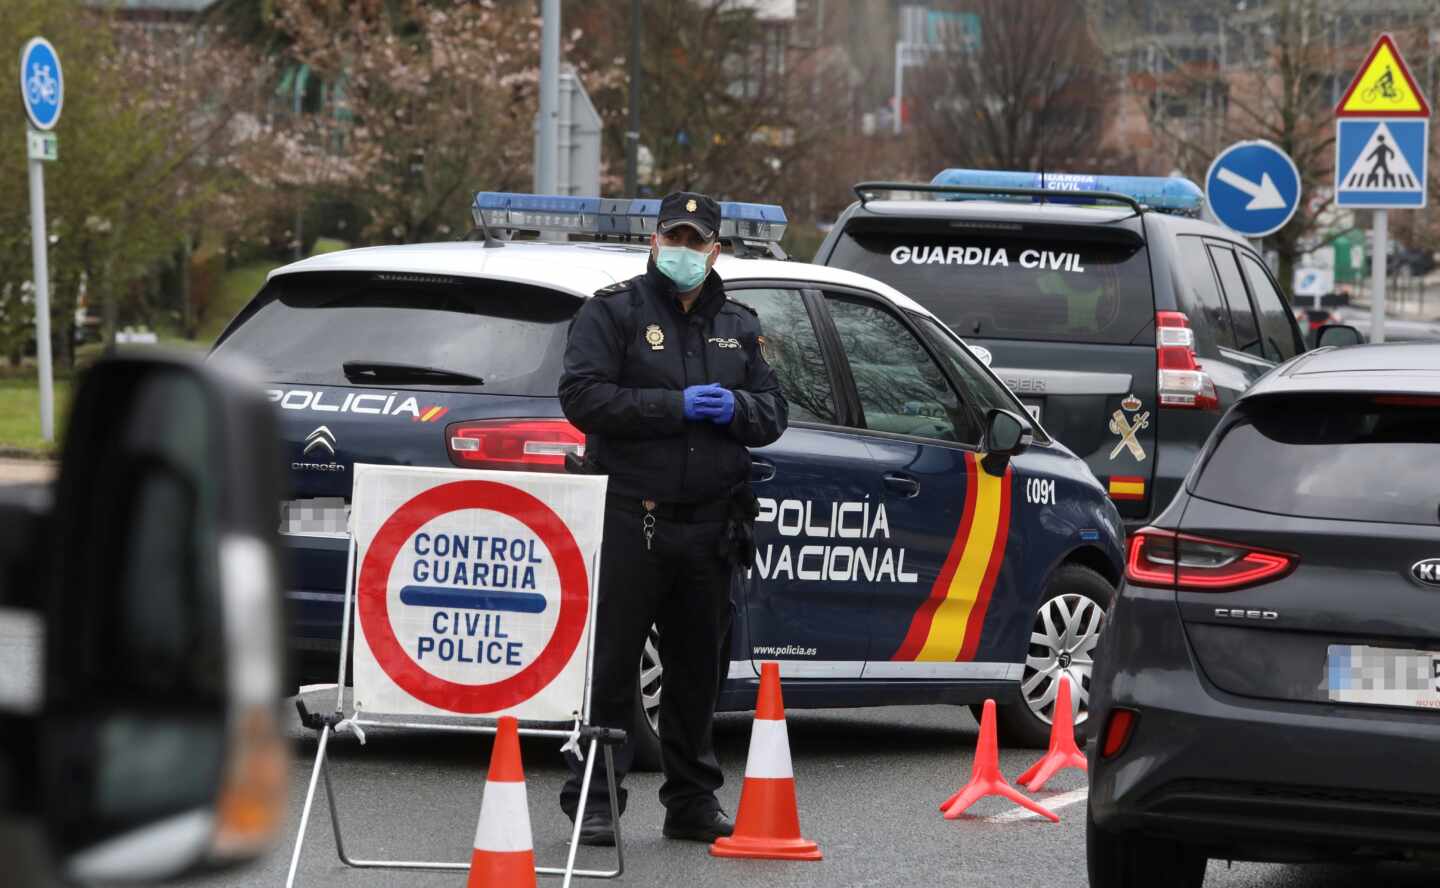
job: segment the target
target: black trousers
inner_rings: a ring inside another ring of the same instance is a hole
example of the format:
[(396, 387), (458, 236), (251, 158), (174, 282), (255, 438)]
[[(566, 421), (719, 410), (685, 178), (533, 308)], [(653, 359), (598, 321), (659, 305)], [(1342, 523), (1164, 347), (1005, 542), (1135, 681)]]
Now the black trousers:
[[(657, 517), (650, 547), (646, 548), (640, 504), (618, 503), (612, 498), (607, 505), (601, 561), (590, 718), (596, 725), (625, 729), (631, 738), (614, 755), (619, 809), (624, 812), (627, 793), (621, 784), (633, 761), (638, 671), (650, 625), (658, 626), (663, 680), (659, 720), (664, 781), (659, 797), (668, 810), (691, 812), (719, 807), (714, 794), (724, 781), (712, 744), (712, 727), (719, 686), (728, 665), (727, 637), (731, 616), (730, 592), (733, 567), (717, 552), (723, 521), (681, 521)], [(584, 764), (567, 753), (571, 774), (560, 794), (561, 808), (573, 819), (578, 802)], [(603, 757), (596, 762), (587, 810), (608, 812), (610, 804)]]

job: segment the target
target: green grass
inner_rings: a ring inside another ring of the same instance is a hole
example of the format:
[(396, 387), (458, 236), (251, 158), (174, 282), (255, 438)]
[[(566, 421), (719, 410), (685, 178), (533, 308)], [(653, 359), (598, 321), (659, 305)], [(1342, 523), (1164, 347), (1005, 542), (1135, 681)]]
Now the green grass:
[[(46, 444), (40, 434), (38, 381), (32, 371), (22, 375), (0, 377), (0, 451), (21, 451), (37, 457), (54, 456), (59, 448), (57, 443)], [(64, 423), (68, 419), (70, 396), (70, 384), (68, 379), (56, 379), (55, 387), (56, 442), (63, 440)]]

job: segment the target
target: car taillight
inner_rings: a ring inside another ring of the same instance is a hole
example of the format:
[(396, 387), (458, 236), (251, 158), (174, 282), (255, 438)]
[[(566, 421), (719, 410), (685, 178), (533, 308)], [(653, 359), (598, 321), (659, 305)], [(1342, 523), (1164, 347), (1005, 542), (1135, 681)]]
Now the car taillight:
[(1189, 327), (1187, 316), (1183, 312), (1159, 311), (1156, 315), (1157, 375), (1158, 398), (1161, 407), (1196, 409), (1219, 409), (1219, 401), (1214, 384), (1208, 373), (1200, 368), (1196, 359), (1194, 331)]
[(526, 471), (563, 472), (565, 456), (570, 452), (583, 456), (585, 435), (569, 423), (558, 419), (503, 419), (499, 420), (480, 420), (452, 423), (445, 430), (447, 448), (452, 464), (466, 468), (501, 469)]
[(1211, 592), (1228, 592), (1281, 577), (1293, 570), (1299, 559), (1295, 556), (1229, 542), (1197, 537), (1156, 528), (1143, 528), (1130, 538), (1126, 572), (1127, 581), (1137, 585), (1173, 588), (1184, 591)]
[(1108, 759), (1113, 757), (1123, 750), (1129, 741), (1136, 719), (1136, 713), (1132, 710), (1121, 708), (1115, 708), (1112, 712), (1106, 727), (1100, 752), (1102, 758)]

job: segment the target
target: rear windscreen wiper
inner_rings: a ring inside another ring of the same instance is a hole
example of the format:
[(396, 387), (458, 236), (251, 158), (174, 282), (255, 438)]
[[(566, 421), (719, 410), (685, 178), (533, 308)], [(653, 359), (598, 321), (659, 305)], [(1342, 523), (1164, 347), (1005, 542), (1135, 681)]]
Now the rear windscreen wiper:
[(464, 372), (413, 364), (368, 361), (347, 361), (342, 364), (343, 372), (350, 381), (369, 382), (407, 380), (424, 382), (484, 385), (484, 379)]

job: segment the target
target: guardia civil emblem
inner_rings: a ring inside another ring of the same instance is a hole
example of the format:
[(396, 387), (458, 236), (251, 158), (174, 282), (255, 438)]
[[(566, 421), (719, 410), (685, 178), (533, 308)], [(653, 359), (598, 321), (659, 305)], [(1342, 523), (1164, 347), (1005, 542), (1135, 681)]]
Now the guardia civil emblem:
[(664, 333), (660, 326), (656, 324), (649, 324), (645, 331), (645, 340), (650, 346), (652, 350), (662, 350), (664, 347)]

